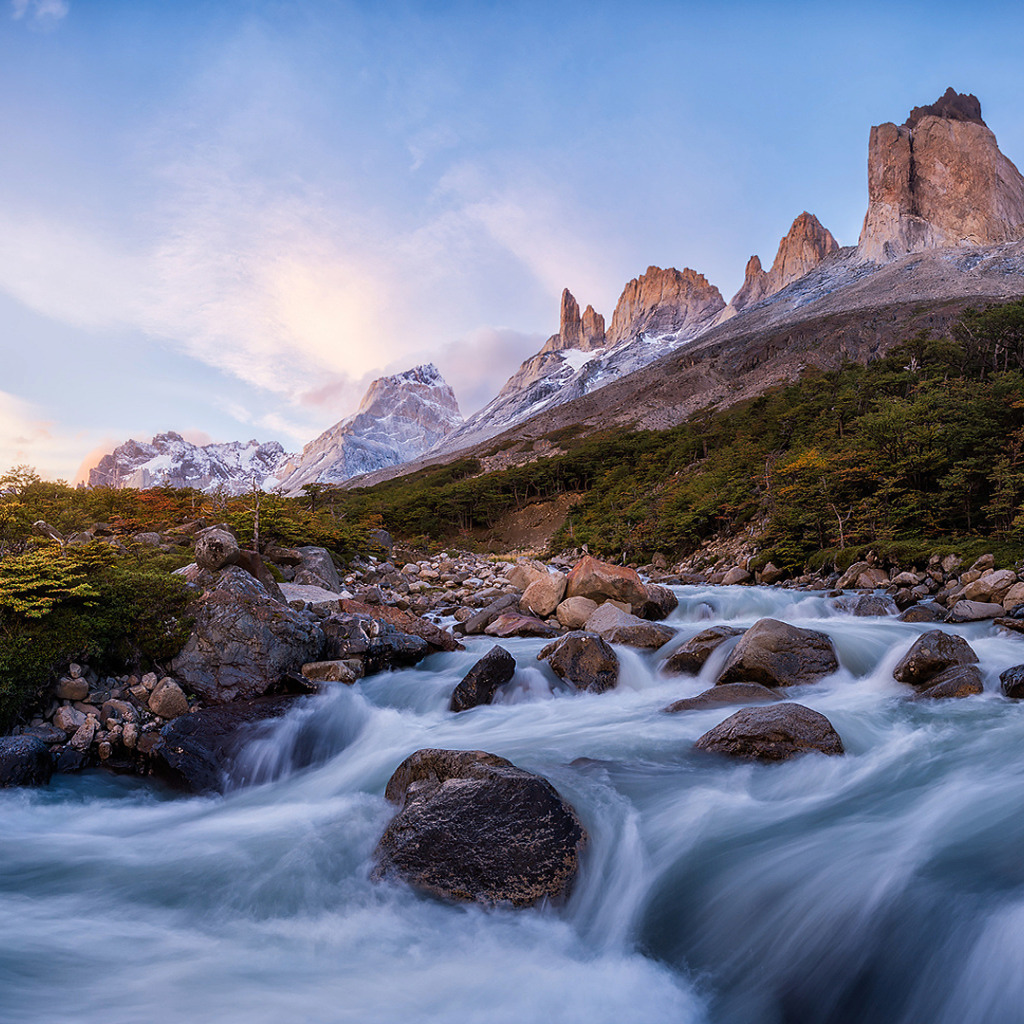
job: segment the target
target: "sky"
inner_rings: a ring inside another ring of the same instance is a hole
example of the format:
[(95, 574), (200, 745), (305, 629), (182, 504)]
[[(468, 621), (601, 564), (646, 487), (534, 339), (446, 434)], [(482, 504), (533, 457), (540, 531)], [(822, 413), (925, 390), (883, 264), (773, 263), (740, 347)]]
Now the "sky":
[(193, 441), (278, 440), (292, 452), (353, 411), (371, 379), (432, 360), (452, 385), (466, 416), (487, 403), (510, 374), (556, 330), (562, 288), (609, 318), (624, 284), (651, 265), (694, 268), (731, 298), (751, 253), (769, 265), (781, 237), (801, 210), (814, 212), (842, 244), (855, 244), (866, 207), (866, 149), (870, 125), (904, 120), (912, 106), (932, 102), (949, 86), (976, 94), (1005, 155), (1024, 168), (1024, 4), (1004, 3), (633, 2), (351, 2), (323, 0), (0, 0), (0, 469), (28, 463), (45, 477), (71, 479), (116, 443), (174, 429)]

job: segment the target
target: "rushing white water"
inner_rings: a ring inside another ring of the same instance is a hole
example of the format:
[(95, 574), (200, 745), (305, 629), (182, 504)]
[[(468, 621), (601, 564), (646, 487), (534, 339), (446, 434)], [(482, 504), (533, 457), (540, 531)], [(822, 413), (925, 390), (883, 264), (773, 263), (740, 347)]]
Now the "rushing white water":
[[(844, 758), (810, 756), (774, 766), (734, 762), (693, 750), (693, 741), (736, 708), (665, 715), (662, 706), (710, 686), (729, 649), (718, 650), (698, 679), (659, 676), (656, 657), (621, 648), (622, 682), (606, 695), (570, 695), (535, 657), (543, 641), (502, 641), (518, 660), (517, 676), (494, 705), (455, 715), (446, 710), (452, 688), (494, 641), (471, 639), (465, 652), (434, 656), (414, 669), (378, 676), (306, 703), (249, 745), (226, 797), (186, 799), (143, 782), (96, 773), (56, 779), (46, 790), (0, 790), (0, 1022), (186, 1022), (488, 1022), (615, 1022), (995, 1024), (1024, 1020), (1024, 706), (998, 695), (998, 672), (1024, 661), (1024, 639), (983, 624), (956, 628), (980, 655), (987, 692), (965, 700), (911, 703), (891, 669), (925, 626), (840, 615), (824, 596), (751, 588), (680, 588), (676, 646), (714, 622), (748, 625), (765, 614), (828, 632), (836, 643), (842, 667), (833, 677), (785, 694), (829, 716), (847, 746)], [(372, 850), (392, 811), (381, 796), (388, 777), (403, 757), (422, 746), (486, 749), (547, 777), (577, 809), (592, 838), (570, 903), (519, 912), (447, 905), (369, 878)]]

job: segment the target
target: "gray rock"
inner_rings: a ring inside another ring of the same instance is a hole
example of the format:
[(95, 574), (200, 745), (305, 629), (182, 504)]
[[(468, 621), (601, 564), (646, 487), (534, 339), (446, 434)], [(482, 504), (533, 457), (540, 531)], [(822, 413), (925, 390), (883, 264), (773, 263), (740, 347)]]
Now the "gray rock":
[(1000, 676), (1000, 684), (1001, 692), (1006, 696), (1013, 699), (1019, 699), (1024, 698), (1024, 664), (1006, 669)]
[(262, 695), (276, 685), (284, 676), (319, 658), (324, 642), (323, 631), (309, 617), (273, 600), (258, 581), (239, 567), (231, 566), (220, 573), (212, 589), (190, 604), (189, 611), (195, 621), (193, 633), (171, 665), (175, 677), (206, 703), (217, 704)]
[(957, 664), (949, 667), (929, 679), (926, 688), (914, 695), (913, 699), (939, 699), (960, 698), (983, 693), (983, 684), (980, 672), (975, 665), (965, 664)]
[(966, 600), (958, 600), (954, 606), (948, 617), (947, 621), (954, 622), (966, 622), (1003, 617), (1003, 608), (1001, 604)]
[(776, 702), (782, 699), (774, 690), (756, 683), (730, 683), (712, 687), (693, 697), (677, 700), (662, 710), (668, 713), (675, 713), (733, 704), (750, 704)]
[(900, 615), (899, 620), (903, 622), (930, 623), (945, 622), (949, 612), (936, 602), (923, 602), (909, 608)]
[[(342, 582), (329, 552), (324, 547), (310, 546), (304, 546), (296, 549), (302, 557), (302, 566), (304, 570), (313, 574), (326, 584), (326, 589), (339, 593), (343, 588)], [(296, 582), (305, 582), (299, 579), (297, 573)]]
[(728, 639), (743, 634), (743, 629), (721, 625), (704, 630), (693, 637), (668, 657), (662, 664), (662, 670), (671, 674), (680, 674), (697, 675), (713, 652)]
[(574, 811), (547, 780), (521, 769), (504, 759), (482, 751), (423, 750), (416, 751), (399, 766), (387, 785), (385, 796), (402, 808), (386, 828), (376, 850), (374, 878), (398, 877), (419, 890), (443, 899), (525, 907), (546, 900), (562, 900), (568, 895), (578, 870), (580, 853), (588, 838)]
[(196, 563), (202, 570), (217, 571), (236, 562), (239, 555), (239, 547), (236, 539), (228, 530), (218, 527), (212, 527), (199, 533), (196, 537), (194, 555)]
[(740, 758), (768, 761), (780, 761), (802, 754), (815, 751), (830, 755), (844, 754), (843, 742), (827, 718), (819, 713), (796, 703), (783, 702), (769, 706), (747, 708), (736, 713), (698, 739), (695, 744), (698, 749), (717, 752)]
[(897, 681), (917, 686), (927, 683), (940, 672), (954, 665), (974, 664), (978, 662), (978, 657), (968, 643), (962, 637), (939, 630), (931, 630), (921, 635), (894, 669), (893, 674)]
[(838, 661), (832, 642), (826, 634), (793, 626), (775, 619), (766, 618), (760, 620), (747, 630), (729, 656), (718, 683), (745, 682), (758, 682), (768, 686), (786, 686), (812, 683), (838, 670)]
[(44, 785), (49, 782), (53, 769), (53, 759), (47, 746), (41, 739), (30, 735), (0, 737), (0, 787), (10, 787)]
[(495, 646), (482, 658), (473, 667), (454, 689), (450, 702), (449, 709), (454, 712), (460, 712), (478, 706), (491, 703), (498, 688), (511, 680), (515, 674), (516, 664), (514, 657), (499, 646)]
[(652, 623), (617, 607), (608, 600), (594, 612), (586, 622), (586, 631), (596, 633), (609, 642), (649, 649), (658, 649), (675, 637), (676, 630), (668, 626)]
[(547, 660), (553, 671), (563, 680), (586, 692), (600, 693), (616, 687), (619, 675), (619, 659), (606, 640), (589, 632), (577, 631), (569, 633), (543, 648), (538, 655), (538, 660)]
[(519, 600), (518, 594), (507, 594), (499, 597), (480, 611), (471, 616), (465, 621), (464, 626), (465, 633), (469, 635), (483, 634), (486, 628), (505, 611), (518, 606)]

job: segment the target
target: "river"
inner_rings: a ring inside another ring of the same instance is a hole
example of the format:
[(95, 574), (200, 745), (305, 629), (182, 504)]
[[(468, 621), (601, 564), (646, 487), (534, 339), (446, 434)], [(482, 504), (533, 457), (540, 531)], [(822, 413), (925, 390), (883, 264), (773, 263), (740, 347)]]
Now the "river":
[[(981, 624), (942, 628), (965, 635), (981, 658), (986, 693), (970, 699), (914, 703), (890, 673), (924, 626), (841, 615), (824, 595), (764, 588), (680, 587), (676, 640), (657, 657), (619, 647), (623, 675), (617, 690), (601, 695), (570, 695), (535, 659), (543, 640), (502, 641), (517, 659), (517, 676), (494, 705), (454, 715), (446, 710), (452, 688), (494, 641), (470, 638), (465, 652), (434, 655), (413, 669), (381, 675), (311, 700), (252, 740), (226, 797), (181, 797), (150, 782), (98, 772), (56, 777), (47, 789), (0, 791), (0, 1022), (127, 1024), (146, 1022), (509, 1024), (819, 1024), (997, 1024), (1024, 1021), (1024, 706), (999, 696), (999, 671), (1024, 661), (1024, 640)], [(482, 748), (547, 777), (577, 810), (592, 838), (569, 903), (519, 912), (447, 905), (369, 878), (372, 851), (393, 810), (382, 798), (385, 783), (400, 761), (419, 747)], [(745, 626), (766, 614), (831, 635), (842, 669), (824, 681), (785, 694), (829, 717), (847, 746), (844, 757), (811, 756), (765, 766), (695, 752), (692, 742), (736, 708), (666, 715), (662, 706), (711, 686), (730, 646), (717, 650), (699, 678), (658, 676), (656, 661), (701, 629), (720, 622)]]

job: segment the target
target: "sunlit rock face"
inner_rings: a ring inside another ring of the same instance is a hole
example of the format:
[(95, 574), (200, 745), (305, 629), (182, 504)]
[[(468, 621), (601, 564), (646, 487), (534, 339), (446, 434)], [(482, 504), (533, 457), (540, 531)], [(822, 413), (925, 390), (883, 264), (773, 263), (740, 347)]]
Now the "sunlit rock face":
[(778, 292), (814, 269), (826, 258), (839, 250), (837, 241), (815, 216), (805, 211), (797, 217), (786, 236), (781, 240), (775, 259), (769, 272), (764, 270), (758, 256), (752, 256), (746, 267), (744, 284), (730, 302), (728, 312), (734, 314)]
[(608, 341), (614, 345), (643, 333), (659, 336), (667, 334), (694, 333), (709, 325), (725, 304), (718, 289), (709, 283), (704, 276), (689, 268), (682, 270), (650, 266), (645, 273), (627, 283), (619, 299), (608, 330)]
[(871, 128), (868, 165), (869, 205), (858, 247), (863, 257), (881, 263), (906, 254), (939, 247), (986, 246), (1024, 239), (1024, 179), (1013, 163), (1000, 152), (995, 136), (982, 120), (978, 98), (949, 91), (934, 104), (915, 108), (903, 126), (887, 123)]
[(240, 494), (264, 483), (289, 457), (279, 442), (260, 443), (256, 441), (217, 443), (200, 446), (186, 441), (180, 434), (170, 431), (155, 436), (149, 443), (129, 440), (101, 459), (89, 474), (89, 485), (141, 489), (160, 486), (181, 488), (190, 487), (209, 492), (221, 490), (229, 494)]
[(307, 445), (299, 456), (290, 458), (277, 472), (274, 484), (290, 494), (299, 493), (304, 485), (312, 483), (339, 483), (352, 477), (413, 459), (433, 448), (463, 422), (454, 392), (433, 364), (425, 364), (396, 375), (379, 378), (370, 385), (356, 413), (336, 424)]

